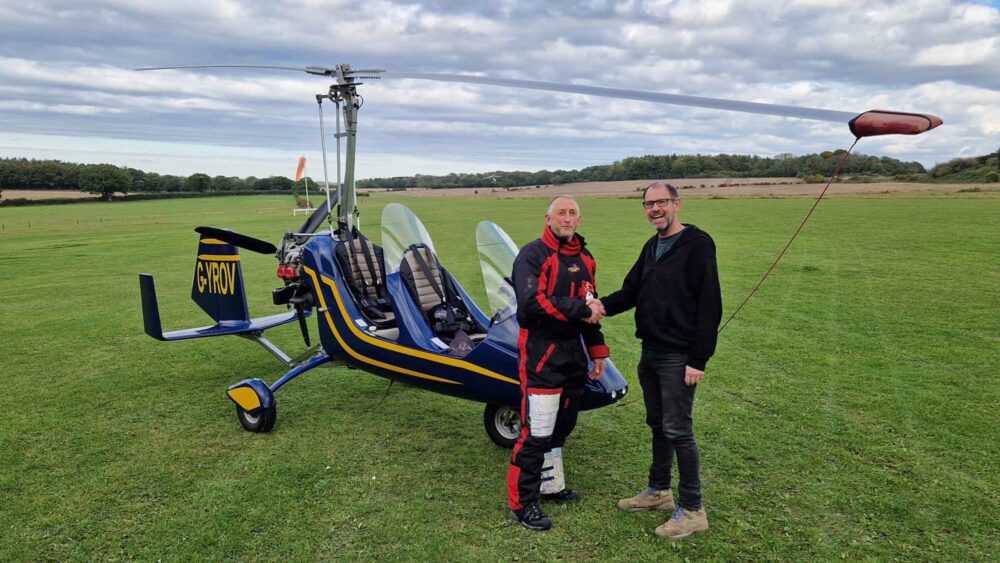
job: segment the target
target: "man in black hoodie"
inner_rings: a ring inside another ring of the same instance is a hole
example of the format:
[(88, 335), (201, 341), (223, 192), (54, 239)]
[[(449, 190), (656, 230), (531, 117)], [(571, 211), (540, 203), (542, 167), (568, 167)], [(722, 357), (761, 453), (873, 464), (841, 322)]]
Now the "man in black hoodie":
[[(693, 225), (683, 225), (678, 218), (681, 202), (676, 187), (657, 181), (646, 188), (642, 197), (646, 218), (657, 232), (643, 247), (638, 259), (626, 277), (620, 290), (600, 300), (609, 316), (635, 308), (636, 336), (643, 342), (638, 372), (646, 409), (646, 421), (652, 431), (652, 460), (647, 488), (634, 497), (618, 502), (620, 508), (633, 511), (674, 510), (670, 519), (655, 530), (658, 536), (679, 539), (708, 529), (707, 517), (702, 504), (700, 481), (700, 458), (693, 431), (692, 410), (696, 385), (704, 376), (706, 364), (714, 352), (722, 308), (714, 242), (708, 234)], [(676, 454), (679, 472), (678, 501), (675, 509), (671, 487), (671, 465)]]

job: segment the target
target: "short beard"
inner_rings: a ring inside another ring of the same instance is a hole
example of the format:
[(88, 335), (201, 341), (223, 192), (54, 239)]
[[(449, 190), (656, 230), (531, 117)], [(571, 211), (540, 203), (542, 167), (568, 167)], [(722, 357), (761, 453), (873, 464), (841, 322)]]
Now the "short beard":
[(673, 222), (672, 220), (668, 220), (664, 227), (661, 229), (654, 226), (654, 229), (657, 230), (658, 234), (662, 234), (667, 232), (672, 226)]

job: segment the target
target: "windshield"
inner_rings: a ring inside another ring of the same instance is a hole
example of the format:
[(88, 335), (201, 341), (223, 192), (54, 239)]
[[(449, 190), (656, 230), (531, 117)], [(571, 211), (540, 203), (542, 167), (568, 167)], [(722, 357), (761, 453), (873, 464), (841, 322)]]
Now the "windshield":
[(419, 243), (425, 244), (430, 250), (436, 254), (431, 238), (423, 225), (413, 212), (403, 205), (396, 203), (391, 203), (383, 209), (381, 222), (382, 236), (382, 244), (387, 274), (398, 272), (404, 251), (411, 245)]
[(477, 248), (486, 291), (492, 314), (497, 317), (495, 323), (504, 320), (516, 312), (516, 301), (513, 287), (508, 280), (512, 274), (513, 262), (518, 252), (518, 248), (509, 236), (500, 227), (489, 221), (483, 221), (478, 224), (476, 231)]

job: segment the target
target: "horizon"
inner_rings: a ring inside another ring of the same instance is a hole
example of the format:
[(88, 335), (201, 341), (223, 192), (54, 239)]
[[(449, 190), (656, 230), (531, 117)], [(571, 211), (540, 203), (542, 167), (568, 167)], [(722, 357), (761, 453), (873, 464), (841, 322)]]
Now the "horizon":
[[(396, 176), (366, 177), (356, 178), (356, 182), (395, 178), (423, 176), (444, 177), (451, 175), (480, 175), (494, 173), (527, 173), (532, 174), (542, 172), (577, 172), (586, 167), (571, 169), (542, 168), (535, 170), (488, 170), (475, 172), (465, 171), (452, 171), (441, 174), (404, 174)], [(788, 158), (801, 158), (818, 155), (822, 153), (793, 154), (783, 153), (772, 156), (763, 156), (744, 153), (688, 154), (671, 153), (673, 154), (652, 154), (627, 156), (619, 160), (591, 165), (587, 167), (599, 167), (610, 166), (625, 160), (645, 157), (686, 156), (711, 157), (726, 156), (743, 156), (762, 159), (781, 160), (786, 154)], [(72, 165), (113, 164), (108, 162), (74, 162), (55, 159), (42, 159), (20, 156), (0, 156), (0, 160), (5, 159), (9, 160), (24, 159), (41, 162), (51, 161)], [(155, 173), (161, 175), (171, 175), (183, 177), (188, 177), (195, 174), (204, 174), (210, 177), (220, 176), (197, 171), (187, 175), (180, 175), (165, 173), (155, 170), (142, 169), (132, 166), (127, 166), (123, 168), (137, 169), (145, 174)], [(256, 176), (220, 175), (226, 177), (244, 179), (254, 177), (259, 179), (273, 177), (286, 177), (294, 181), (294, 173), (287, 175), (277, 174), (270, 176)], [(323, 178), (308, 174), (308, 159), (304, 176), (318, 186), (322, 183)], [(974, 158), (989, 157), (993, 152), (988, 152), (984, 154), (967, 157), (956, 157), (937, 164), (943, 164), (959, 158)], [(881, 156), (855, 152), (851, 152), (852, 157), (866, 157), (884, 158)], [(708, 178), (713, 177), (725, 178), (729, 176), (676, 176), (671, 178)], [(891, 156), (885, 158), (895, 159), (905, 164), (918, 161), (903, 161)], [(928, 171), (933, 169), (920, 163)], [(8, 189), (25, 189), (23, 188), (4, 188)]]

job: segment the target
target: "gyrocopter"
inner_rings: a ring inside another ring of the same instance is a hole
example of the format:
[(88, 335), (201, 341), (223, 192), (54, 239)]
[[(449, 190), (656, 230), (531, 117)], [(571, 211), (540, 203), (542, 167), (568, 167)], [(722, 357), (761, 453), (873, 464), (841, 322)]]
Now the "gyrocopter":
[[(258, 378), (245, 379), (227, 388), (242, 427), (251, 432), (269, 432), (277, 418), (275, 392), (287, 383), (318, 366), (334, 362), (439, 393), (485, 403), (484, 422), (489, 437), (499, 445), (511, 448), (518, 438), (521, 395), (518, 360), (516, 302), (508, 279), (518, 248), (499, 226), (484, 220), (476, 229), (477, 247), (490, 308), (486, 314), (439, 261), (432, 240), (419, 219), (407, 208), (394, 202), (383, 208), (380, 248), (358, 229), (354, 175), (359, 99), (357, 90), (364, 80), (396, 78), (458, 82), (571, 93), (846, 123), (856, 138), (889, 134), (920, 134), (941, 124), (941, 119), (931, 115), (875, 110), (858, 113), (589, 86), (449, 74), (355, 70), (345, 63), (332, 68), (247, 65), (205, 65), (138, 69), (143, 70), (237, 67), (302, 71), (334, 79), (327, 93), (316, 95), (319, 111), (327, 199), (297, 231), (286, 232), (277, 245), (225, 229), (200, 226), (191, 297), (215, 322), (212, 326), (163, 332), (152, 274), (139, 274), (145, 333), (162, 341), (234, 335), (255, 341), (283, 362), (289, 369), (271, 385)], [(273, 290), (273, 303), (292, 310), (271, 316), (250, 318), (238, 249), (276, 255), (282, 286)], [(604, 377), (587, 383), (581, 409), (593, 409), (614, 403), (627, 394), (627, 382), (609, 360)], [(307, 349), (293, 358), (264, 337), (264, 331), (298, 320)], [(325, 100), (336, 105), (337, 182), (328, 179), (323, 104)], [(315, 316), (320, 341), (312, 346), (307, 319)], [(346, 140), (344, 171), (340, 174), (341, 139)]]

